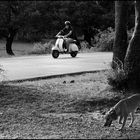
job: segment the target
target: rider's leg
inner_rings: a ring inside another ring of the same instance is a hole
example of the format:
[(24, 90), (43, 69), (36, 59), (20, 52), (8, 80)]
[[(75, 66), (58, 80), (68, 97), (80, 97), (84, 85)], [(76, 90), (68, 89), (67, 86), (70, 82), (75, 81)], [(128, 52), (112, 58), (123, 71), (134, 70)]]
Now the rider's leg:
[(69, 50), (69, 44), (74, 41), (72, 40), (74, 39), (68, 38), (66, 40), (66, 49)]
[(64, 39), (63, 45), (63, 49), (67, 49), (66, 43), (67, 44), (66, 40)]

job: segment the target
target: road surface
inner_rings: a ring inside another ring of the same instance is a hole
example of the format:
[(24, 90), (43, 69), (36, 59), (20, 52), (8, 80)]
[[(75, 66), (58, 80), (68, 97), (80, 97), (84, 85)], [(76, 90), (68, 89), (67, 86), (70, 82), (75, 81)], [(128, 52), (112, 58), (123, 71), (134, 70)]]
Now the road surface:
[(110, 68), (110, 65), (109, 65), (112, 59), (112, 53), (98, 52), (100, 53), (79, 53), (76, 58), (71, 58), (71, 56), (67, 54), (60, 55), (59, 58), (55, 59), (50, 55), (32, 56), (13, 57), (9, 58), (1, 58), (0, 60), (0, 64), (5, 71), (4, 74), (3, 80), (6, 81), (11, 80), (9, 81), (16, 80), (27, 79), (31, 78), (48, 76), (55, 75), (63, 74), (80, 72), (87, 71), (101, 70)]

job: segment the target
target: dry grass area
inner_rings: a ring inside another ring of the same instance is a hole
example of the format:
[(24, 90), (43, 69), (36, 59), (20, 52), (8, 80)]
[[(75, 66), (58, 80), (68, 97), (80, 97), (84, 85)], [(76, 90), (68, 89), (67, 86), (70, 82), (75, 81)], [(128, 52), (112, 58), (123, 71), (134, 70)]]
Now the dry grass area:
[(49, 79), (37, 81), (17, 83), (9, 83), (1, 86), (0, 91), (0, 138), (7, 138), (16, 139), (20, 138), (25, 139), (34, 139), (38, 138), (42, 139), (65, 138), (78, 138), (82, 139), (89, 138), (91, 139), (96, 138), (100, 139), (109, 138), (111, 139), (116, 138), (140, 138), (140, 117), (137, 117), (133, 128), (126, 128), (126, 131), (122, 133), (115, 129), (121, 126), (115, 121), (110, 128), (106, 127), (103, 127), (105, 121), (103, 115), (106, 110), (107, 110), (117, 102), (123, 97), (122, 93), (113, 92), (107, 83), (106, 76), (107, 72), (100, 72), (98, 73), (92, 73), (84, 74), (76, 76), (68, 76), (60, 78)]

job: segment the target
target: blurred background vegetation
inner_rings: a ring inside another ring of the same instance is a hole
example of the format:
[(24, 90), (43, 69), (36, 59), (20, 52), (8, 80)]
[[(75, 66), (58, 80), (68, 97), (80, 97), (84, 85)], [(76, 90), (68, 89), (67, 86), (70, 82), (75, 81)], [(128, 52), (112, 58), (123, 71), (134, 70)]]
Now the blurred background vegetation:
[[(0, 11), (1, 9), (0, 16), (1, 17), (0, 24), (0, 36), (1, 40), (7, 33), (8, 35), (8, 30), (13, 29), (17, 29), (17, 32), (13, 40), (32, 42), (38, 42), (44, 39), (53, 39), (60, 29), (64, 28), (64, 21), (69, 20), (72, 24), (74, 28), (79, 39), (83, 36), (85, 29), (89, 27), (98, 29), (99, 32), (94, 38), (93, 44), (98, 48), (102, 45), (104, 46), (99, 50), (104, 51), (108, 51), (112, 50), (112, 48), (114, 37), (114, 22), (115, 18), (114, 11), (115, 13), (114, 6), (114, 1), (108, 1), (104, 0), (98, 1), (80, 1), (76, 0), (70, 1), (35, 1), (37, 0), (31, 1), (22, 1), (14, 0), (9, 5), (9, 1), (0, 1)], [(131, 33), (131, 31), (134, 26), (134, 8), (133, 3), (129, 7), (129, 15), (128, 29)]]

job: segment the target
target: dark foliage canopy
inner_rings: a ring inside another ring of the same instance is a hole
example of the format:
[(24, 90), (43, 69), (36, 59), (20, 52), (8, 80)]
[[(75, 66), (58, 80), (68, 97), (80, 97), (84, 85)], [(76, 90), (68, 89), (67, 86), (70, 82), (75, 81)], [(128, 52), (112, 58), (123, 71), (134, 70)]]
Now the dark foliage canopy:
[[(8, 34), (8, 29), (11, 28), (17, 28), (18, 32), (16, 36), (16, 39), (21, 40), (25, 40), (32, 41), (39, 40), (46, 37), (49, 38), (54, 36), (64, 25), (64, 21), (69, 20), (70, 20), (74, 27), (78, 35), (80, 35), (83, 33), (83, 29), (88, 27), (89, 26), (101, 29), (102, 30), (106, 29), (108, 27), (114, 27), (114, 2), (112, 1), (103, 1), (105, 0), (99, 1), (53, 1), (22, 1), (16, 0), (12, 1), (8, 0), (10, 1), (0, 1), (0, 18), (1, 16), (0, 25), (0, 37), (7, 36)], [(134, 23), (130, 23), (132, 27), (132, 25)]]

